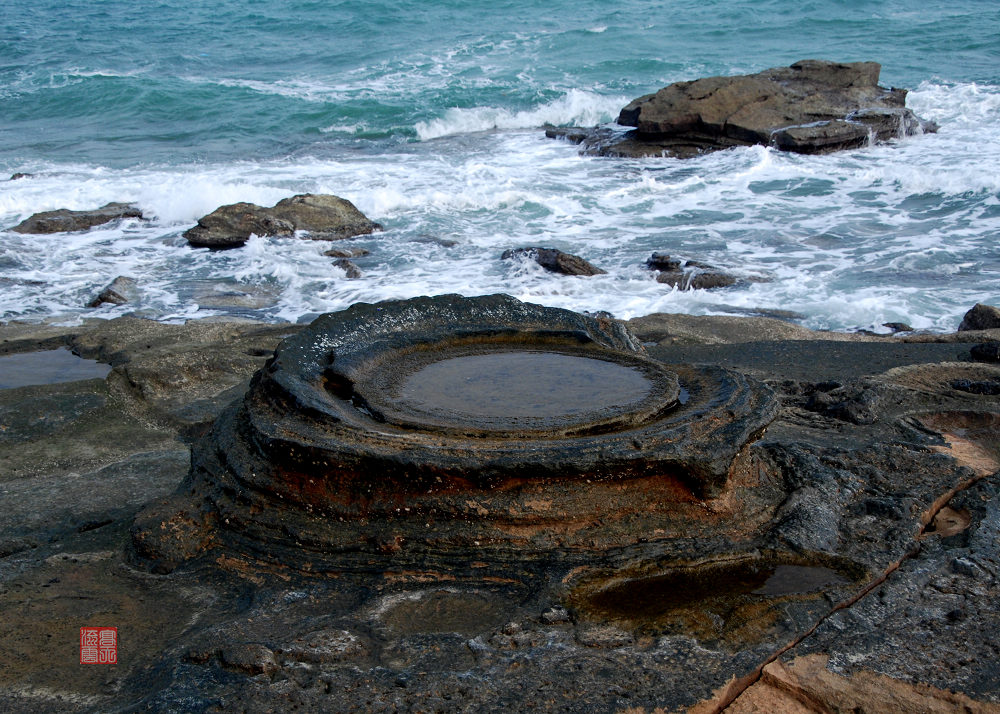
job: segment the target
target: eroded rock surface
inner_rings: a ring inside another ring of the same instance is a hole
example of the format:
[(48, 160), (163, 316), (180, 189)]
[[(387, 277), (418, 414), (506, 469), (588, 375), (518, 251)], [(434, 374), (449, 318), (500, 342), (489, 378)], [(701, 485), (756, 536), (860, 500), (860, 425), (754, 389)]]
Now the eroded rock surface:
[[(6, 623), (0, 635), (0, 709), (14, 712), (233, 710), (258, 711), (520, 711), (528, 701), (539, 711), (593, 712), (838, 711), (998, 711), (1000, 691), (996, 670), (1000, 561), (1000, 414), (996, 396), (960, 386), (998, 381), (996, 365), (969, 362), (969, 347), (985, 333), (903, 337), (813, 333), (777, 320), (660, 316), (633, 321), (652, 359), (677, 376), (724, 367), (768, 383), (779, 399), (775, 420), (735, 458), (724, 490), (693, 499), (656, 470), (624, 480), (609, 472), (575, 490), (550, 479), (507, 482), (501, 498), (522, 505), (520, 514), (490, 504), (488, 487), (456, 482), (434, 495), (452, 508), (407, 515), (414, 502), (399, 496), (391, 514), (372, 507), (384, 496), (358, 487), (334, 506), (361, 539), (339, 565), (305, 518), (286, 519), (265, 538), (223, 518), (268, 518), (257, 494), (242, 484), (217, 497), (235, 504), (224, 514), (171, 487), (184, 476), (192, 431), (241, 394), (249, 374), (263, 364), (280, 337), (300, 328), (236, 323), (165, 325), (129, 318), (72, 328), (16, 325), (0, 327), (0, 353), (68, 346), (116, 365), (109, 378), (0, 390), (0, 533), (0, 603)], [(527, 542), (544, 534), (551, 557), (525, 568), (522, 548), (510, 549), (506, 567), (491, 567), (504, 548), (441, 537), (417, 559), (405, 534), (422, 539), (459, 514), (473, 526)], [(174, 572), (150, 575), (123, 563), (139, 510), (149, 528), (189, 534), (176, 543), (198, 543), (192, 552), (177, 551)], [(119, 626), (119, 665), (105, 669), (79, 663), (79, 627), (93, 623)], [(302, 390), (278, 389), (278, 368), (267, 399), (291, 395), (296, 421), (273, 420), (273, 436), (293, 442), (327, 422)], [(308, 453), (282, 472), (288, 495), (315, 507), (338, 490), (320, 488)], [(834, 392), (839, 401), (866, 403), (864, 393), (875, 393), (869, 424), (806, 407), (811, 395)], [(353, 388), (323, 367), (332, 398), (366, 397), (372, 373), (351, 370)], [(606, 319), (600, 329), (635, 350), (639, 341)], [(374, 313), (357, 314), (356, 336), (372, 335)], [(143, 500), (176, 498), (173, 509), (142, 509)], [(298, 346), (323, 351), (332, 346), (305, 341)], [(673, 515), (650, 529), (659, 510)], [(575, 540), (581, 558), (564, 558)], [(386, 494), (402, 492), (376, 479)]]
[(1000, 308), (983, 304), (977, 304), (967, 312), (958, 328), (959, 331), (969, 331), (995, 329), (1000, 328)]

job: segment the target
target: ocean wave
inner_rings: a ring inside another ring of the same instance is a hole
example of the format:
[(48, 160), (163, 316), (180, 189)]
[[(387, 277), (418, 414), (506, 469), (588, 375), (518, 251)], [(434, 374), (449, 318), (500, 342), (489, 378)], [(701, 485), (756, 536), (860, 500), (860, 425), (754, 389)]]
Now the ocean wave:
[(582, 90), (570, 90), (556, 100), (531, 109), (515, 111), (500, 107), (451, 108), (440, 118), (416, 124), (415, 129), (420, 140), (426, 141), (451, 135), (480, 132), (496, 129), (518, 129), (535, 128), (546, 124), (592, 126), (612, 120), (629, 100), (621, 96), (610, 97)]

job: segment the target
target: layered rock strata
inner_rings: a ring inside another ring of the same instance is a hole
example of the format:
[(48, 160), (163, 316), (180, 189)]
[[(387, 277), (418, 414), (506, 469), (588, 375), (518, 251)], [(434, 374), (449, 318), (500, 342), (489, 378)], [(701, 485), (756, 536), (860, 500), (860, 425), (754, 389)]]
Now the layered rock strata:
[(472, 299), (444, 296), (355, 306), (317, 319), (308, 329), (285, 341), (242, 399), (223, 413), (211, 434), (194, 449), (192, 472), (179, 493), (140, 516), (133, 533), (137, 556), (165, 570), (213, 545), (306, 570), (384, 569), (408, 564), (459, 572), (468, 567), (509, 569), (534, 561), (592, 559), (641, 541), (684, 537), (704, 518), (699, 501), (747, 492), (728, 506), (730, 512), (745, 511), (739, 519), (709, 518), (716, 535), (755, 527), (761, 500), (782, 498), (774, 492), (754, 496), (748, 475), (758, 467), (742, 450), (775, 417), (776, 400), (767, 386), (720, 367), (665, 366), (644, 357), (640, 346), (622, 324), (519, 302), (505, 295)]

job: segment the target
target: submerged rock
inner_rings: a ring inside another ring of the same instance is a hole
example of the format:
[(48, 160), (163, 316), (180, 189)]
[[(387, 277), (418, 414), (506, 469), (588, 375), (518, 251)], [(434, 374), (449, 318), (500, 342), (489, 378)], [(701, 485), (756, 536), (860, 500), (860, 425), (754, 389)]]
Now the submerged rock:
[(600, 130), (582, 136), (576, 131), (563, 134), (583, 144), (586, 153), (627, 156), (673, 156), (685, 159), (706, 151), (758, 144), (798, 153), (817, 154), (862, 146), (872, 141), (882, 141), (905, 135), (936, 131), (936, 124), (921, 119), (905, 106), (906, 90), (878, 86), (880, 64), (872, 62), (841, 63), (819, 60), (802, 60), (788, 67), (772, 68), (756, 74), (726, 77), (711, 77), (671, 84), (655, 93), (637, 98), (621, 110), (617, 123), (635, 129), (624, 134)]
[(37, 213), (10, 229), (15, 232), (26, 234), (46, 234), (64, 232), (84, 231), (95, 226), (124, 218), (143, 218), (141, 210), (131, 204), (111, 202), (97, 209), (76, 211), (65, 209), (61, 209)]
[(363, 277), (363, 274), (359, 267), (352, 261), (346, 258), (341, 258), (334, 261), (334, 265), (344, 271), (347, 278), (350, 279), (357, 279)]
[(697, 261), (689, 260), (684, 263), (680, 260), (663, 253), (653, 253), (651, 257), (646, 261), (646, 265), (649, 269), (658, 271), (657, 281), (683, 290), (706, 289), (729, 287), (740, 283), (741, 279), (723, 272), (715, 267)]
[(588, 276), (606, 274), (606, 271), (593, 265), (581, 257), (552, 248), (536, 247), (526, 247), (507, 250), (501, 255), (501, 259), (525, 258), (532, 259), (548, 271), (565, 275)]
[(223, 248), (239, 247), (245, 244), (251, 234), (262, 236), (291, 236), (297, 231), (306, 231), (306, 237), (317, 240), (334, 240), (371, 233), (382, 228), (380, 224), (370, 221), (350, 201), (331, 195), (301, 194), (280, 201), (274, 207), (268, 208), (245, 202), (223, 206), (199, 220), (197, 225), (185, 232), (184, 236), (191, 245), (198, 247)]
[(121, 305), (136, 301), (139, 295), (137, 282), (132, 278), (124, 276), (118, 276), (108, 285), (92, 300), (88, 303), (88, 307), (96, 308), (102, 304), (106, 303), (114, 305)]
[(362, 248), (334, 248), (324, 251), (323, 255), (328, 257), (352, 259), (353, 258), (362, 257), (370, 254), (369, 250)]

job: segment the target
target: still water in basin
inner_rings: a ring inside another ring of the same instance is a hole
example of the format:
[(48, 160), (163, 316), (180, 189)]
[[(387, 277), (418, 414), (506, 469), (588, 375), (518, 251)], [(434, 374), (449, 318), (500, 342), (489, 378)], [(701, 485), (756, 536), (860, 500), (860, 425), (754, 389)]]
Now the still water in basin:
[(110, 370), (110, 366), (76, 356), (65, 347), (53, 350), (16, 354), (0, 357), (0, 389), (7, 389), (25, 386), (77, 381), (105, 377)]
[(408, 376), (401, 385), (398, 396), (399, 403), (414, 410), (445, 410), (484, 418), (555, 417), (607, 409), (619, 409), (646, 399), (652, 388), (652, 382), (636, 368), (602, 360), (543, 351), (513, 351), (455, 357), (431, 363)]

